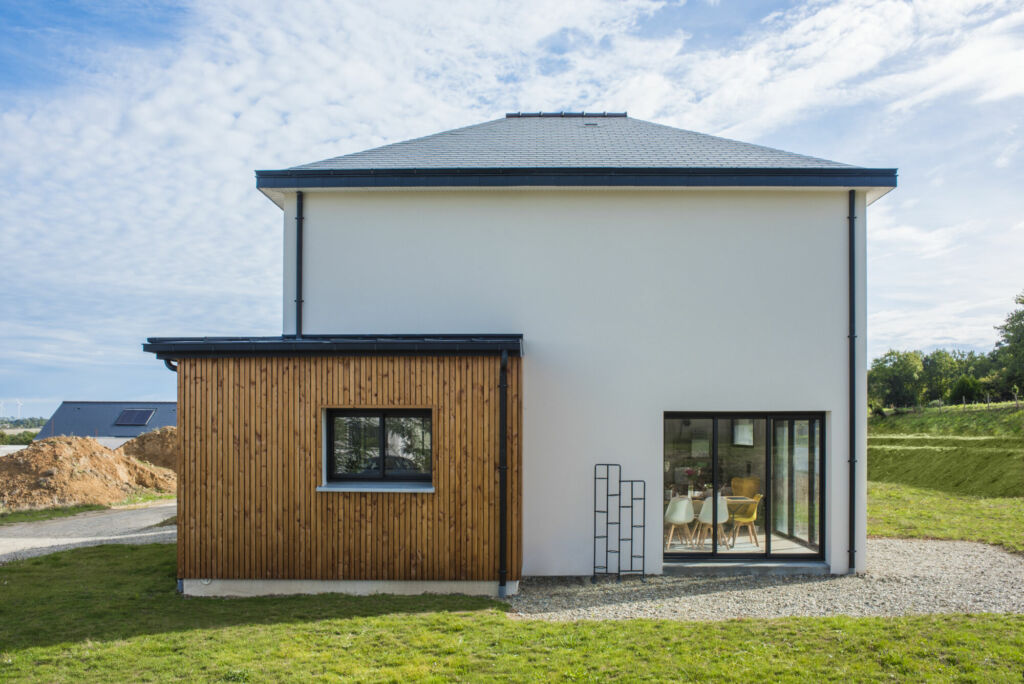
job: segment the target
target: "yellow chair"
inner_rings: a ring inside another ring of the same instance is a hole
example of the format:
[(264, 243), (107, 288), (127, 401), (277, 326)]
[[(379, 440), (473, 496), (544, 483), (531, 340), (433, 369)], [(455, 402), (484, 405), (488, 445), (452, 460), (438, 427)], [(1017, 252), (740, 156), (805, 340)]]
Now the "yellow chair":
[(756, 520), (759, 503), (762, 498), (762, 494), (757, 494), (753, 496), (753, 502), (745, 504), (735, 510), (732, 517), (732, 546), (735, 547), (736, 539), (738, 531), (741, 527), (746, 527), (748, 532), (749, 541), (759, 548), (759, 542), (754, 524)]
[(733, 477), (731, 480), (731, 486), (733, 495), (738, 496), (743, 496), (749, 498), (753, 498), (760, 491), (761, 485), (761, 478), (754, 476), (746, 477)]

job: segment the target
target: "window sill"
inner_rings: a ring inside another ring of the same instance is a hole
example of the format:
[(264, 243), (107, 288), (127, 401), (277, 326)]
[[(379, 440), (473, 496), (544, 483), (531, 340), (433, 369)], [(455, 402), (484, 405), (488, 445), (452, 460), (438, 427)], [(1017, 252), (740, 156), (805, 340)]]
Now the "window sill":
[(334, 482), (316, 487), (316, 492), (383, 492), (434, 493), (435, 489), (432, 483), (428, 482), (385, 482), (376, 481), (372, 482)]

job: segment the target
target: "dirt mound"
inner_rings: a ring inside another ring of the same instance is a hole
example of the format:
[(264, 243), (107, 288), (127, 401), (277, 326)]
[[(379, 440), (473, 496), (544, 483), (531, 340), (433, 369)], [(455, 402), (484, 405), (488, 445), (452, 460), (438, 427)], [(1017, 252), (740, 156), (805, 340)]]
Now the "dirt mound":
[(176, 471), (177, 465), (178, 443), (175, 426), (166, 426), (141, 435), (127, 442), (117, 449), (119, 453), (150, 464)]
[(61, 436), (39, 441), (22, 450), (0, 458), (0, 509), (17, 510), (86, 504), (109, 505), (119, 503), (134, 494), (148, 492), (175, 492), (176, 478), (174, 471), (142, 463), (128, 456), (108, 449), (91, 438)]

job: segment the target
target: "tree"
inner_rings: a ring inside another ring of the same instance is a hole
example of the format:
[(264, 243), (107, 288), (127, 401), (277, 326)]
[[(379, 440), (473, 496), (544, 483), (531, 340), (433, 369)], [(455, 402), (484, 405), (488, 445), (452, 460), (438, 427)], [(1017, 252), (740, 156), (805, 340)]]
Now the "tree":
[(977, 401), (981, 392), (981, 386), (979, 381), (972, 376), (964, 374), (960, 376), (950, 392), (949, 401), (952, 404), (964, 402), (972, 402)]
[(901, 406), (914, 406), (919, 404), (924, 387), (923, 374), (923, 354), (919, 351), (906, 351), (890, 350), (881, 357), (874, 360), (868, 374), (869, 397), (888, 405)]
[(1000, 335), (992, 355), (1000, 360), (1002, 367), (1005, 371), (1003, 379), (1006, 386), (1024, 386), (1024, 291), (1015, 297), (1014, 301), (1021, 308), (1017, 308), (1008, 315), (1004, 324), (996, 327)]
[(940, 348), (923, 357), (923, 373), (924, 395), (925, 401), (929, 401), (946, 398), (957, 378), (961, 374), (957, 360), (947, 351)]

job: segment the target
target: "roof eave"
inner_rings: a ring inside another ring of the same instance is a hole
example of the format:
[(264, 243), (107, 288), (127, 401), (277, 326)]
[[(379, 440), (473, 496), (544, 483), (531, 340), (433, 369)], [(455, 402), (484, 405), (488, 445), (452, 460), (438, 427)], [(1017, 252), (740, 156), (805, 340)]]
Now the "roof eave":
[(284, 356), (307, 355), (365, 355), (482, 354), (495, 354), (504, 351), (514, 355), (521, 355), (523, 335), (519, 334), (447, 335), (343, 335), (291, 337), (151, 337), (143, 345), (143, 351), (153, 353), (160, 359), (211, 357)]
[(308, 169), (256, 170), (257, 187), (272, 199), (274, 191), (315, 188), (476, 187), (546, 186), (553, 187), (585, 187), (589, 186), (626, 187), (820, 187), (894, 188), (897, 183), (897, 168), (828, 167), (820, 168), (617, 168), (582, 167), (578, 168), (514, 168)]

